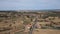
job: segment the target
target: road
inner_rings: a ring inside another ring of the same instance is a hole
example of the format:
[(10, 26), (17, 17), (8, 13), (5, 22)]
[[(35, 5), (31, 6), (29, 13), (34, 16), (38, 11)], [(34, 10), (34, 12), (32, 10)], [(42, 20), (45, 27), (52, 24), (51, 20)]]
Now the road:
[(33, 30), (35, 29), (35, 24), (37, 23), (36, 19), (37, 20), (36, 18), (34, 22), (33, 20), (34, 23), (30, 29), (29, 34), (33, 34)]

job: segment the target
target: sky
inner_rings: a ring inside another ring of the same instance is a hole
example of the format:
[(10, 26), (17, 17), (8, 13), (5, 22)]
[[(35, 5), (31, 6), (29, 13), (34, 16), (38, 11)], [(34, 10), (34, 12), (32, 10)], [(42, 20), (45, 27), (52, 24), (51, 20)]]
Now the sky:
[(60, 0), (0, 0), (0, 10), (40, 10), (53, 9), (60, 9)]

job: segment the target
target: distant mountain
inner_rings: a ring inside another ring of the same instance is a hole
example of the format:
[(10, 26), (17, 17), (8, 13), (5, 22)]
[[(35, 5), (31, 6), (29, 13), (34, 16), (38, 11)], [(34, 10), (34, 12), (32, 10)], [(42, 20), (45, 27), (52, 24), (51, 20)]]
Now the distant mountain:
[(60, 12), (60, 9), (53, 9), (51, 10), (1, 10), (0, 12), (3, 12), (1, 11), (6, 12), (8, 12), (6, 11), (11, 12)]

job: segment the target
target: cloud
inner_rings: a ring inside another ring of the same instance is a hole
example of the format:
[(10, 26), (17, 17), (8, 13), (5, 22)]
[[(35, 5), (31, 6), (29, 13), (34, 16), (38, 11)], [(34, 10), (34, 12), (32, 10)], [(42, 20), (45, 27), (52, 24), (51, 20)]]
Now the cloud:
[[(9, 11), (9, 7), (11, 10), (12, 8), (16, 10), (16, 9), (55, 9), (55, 8), (57, 9), (58, 8), (60, 9), (60, 0), (0, 0), (0, 11), (2, 9), (2, 10), (5, 9), (6, 10), (8, 8)], [(17, 8), (15, 9), (15, 8)]]

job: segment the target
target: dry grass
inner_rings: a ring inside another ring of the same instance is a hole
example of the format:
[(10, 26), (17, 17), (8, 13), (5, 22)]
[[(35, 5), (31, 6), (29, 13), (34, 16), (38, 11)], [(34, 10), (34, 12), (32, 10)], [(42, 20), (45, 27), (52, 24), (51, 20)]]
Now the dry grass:
[(60, 30), (48, 29), (39, 29), (37, 32), (36, 30), (32, 32), (34, 33), (32, 34), (60, 34)]

